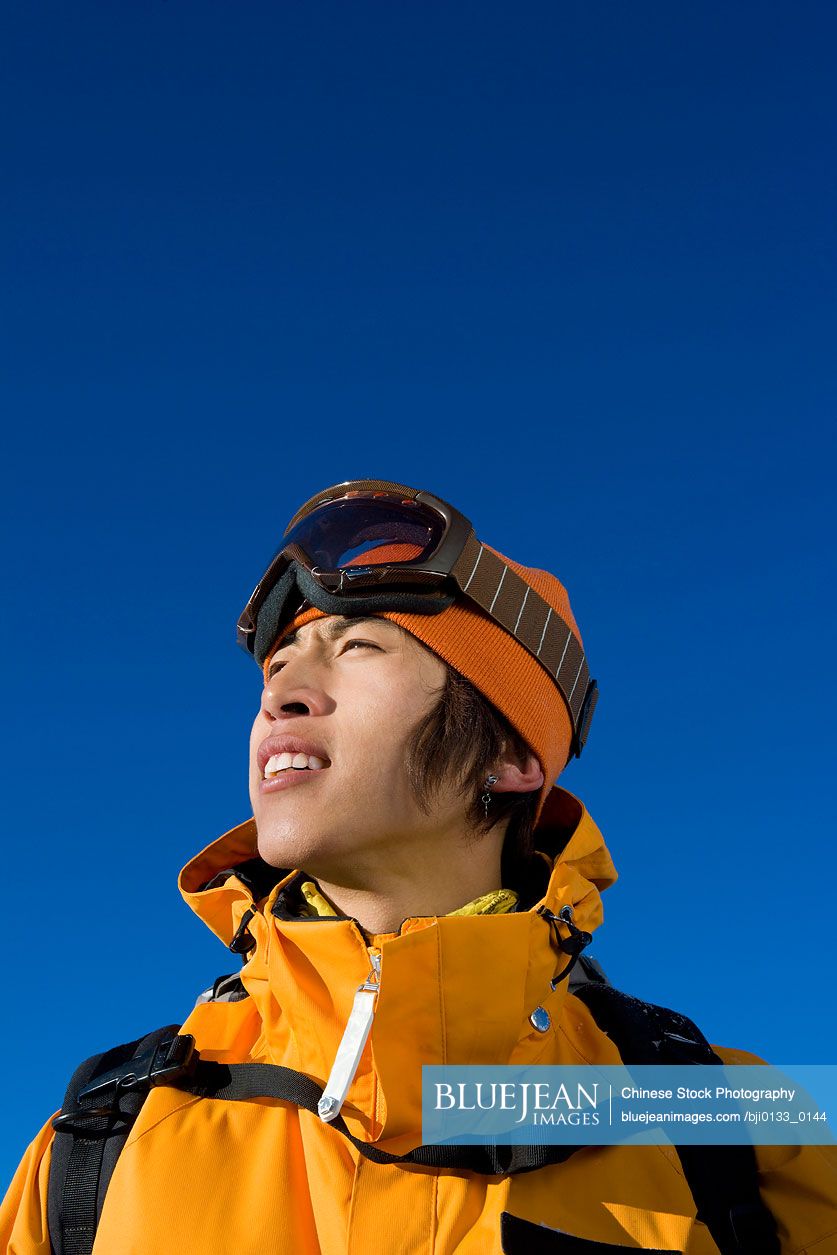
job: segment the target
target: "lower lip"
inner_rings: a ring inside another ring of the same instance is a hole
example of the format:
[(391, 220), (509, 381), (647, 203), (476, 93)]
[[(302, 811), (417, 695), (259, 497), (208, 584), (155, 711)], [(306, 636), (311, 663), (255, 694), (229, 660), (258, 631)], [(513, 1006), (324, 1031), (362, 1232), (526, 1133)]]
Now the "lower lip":
[(299, 770), (289, 769), (277, 776), (261, 780), (259, 784), (259, 793), (264, 794), (282, 791), (295, 786), (307, 779), (314, 778), (323, 773), (327, 768), (316, 770), (307, 769)]

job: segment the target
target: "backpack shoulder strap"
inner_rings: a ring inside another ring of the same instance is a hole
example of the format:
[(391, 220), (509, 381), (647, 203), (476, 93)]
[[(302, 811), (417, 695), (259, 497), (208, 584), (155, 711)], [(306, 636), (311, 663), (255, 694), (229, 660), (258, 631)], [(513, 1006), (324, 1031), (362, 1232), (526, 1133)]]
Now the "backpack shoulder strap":
[[(707, 1226), (722, 1255), (781, 1255), (775, 1221), (763, 1202), (759, 1192), (757, 1163), (752, 1145), (709, 1146), (687, 1145), (675, 1147), (697, 1208), (697, 1218)], [(702, 1033), (686, 1015), (634, 998), (595, 978), (579, 981), (570, 991), (587, 1006), (597, 1024), (615, 1044), (626, 1064), (723, 1064)]]
[[(119, 1155), (148, 1091), (141, 1078), (161, 1046), (177, 1036), (178, 1026), (168, 1026), (87, 1059), (75, 1070), (67, 1089), (61, 1111), (52, 1123), (56, 1133), (51, 1161), (48, 1190), (48, 1225), (53, 1255), (90, 1255), (107, 1188)], [(105, 1092), (115, 1100), (106, 1104)]]
[[(235, 1101), (270, 1095), (315, 1112), (323, 1091), (307, 1076), (267, 1064), (219, 1064), (199, 1062), (192, 1037), (178, 1035), (177, 1026), (169, 1026), (89, 1059), (75, 1071), (60, 1113), (53, 1122), (56, 1132), (48, 1195), (49, 1230), (54, 1255), (90, 1255), (104, 1198), (119, 1154), (151, 1085), (170, 1084), (189, 1092)], [(722, 1255), (781, 1255), (775, 1223), (760, 1198), (755, 1157), (752, 1146), (680, 1146), (676, 1148), (700, 1218), (706, 1225)], [(584, 1003), (627, 1063), (722, 1063), (693, 1021), (681, 1014), (632, 997), (610, 986), (600, 966), (582, 955), (572, 974), (571, 992)], [(394, 1156), (354, 1139), (339, 1117), (333, 1124), (368, 1158), (387, 1163), (418, 1163), (442, 1169), (455, 1166), (490, 1174), (526, 1171), (569, 1156), (569, 1147), (422, 1147), (404, 1156)], [(231, 978), (220, 978), (207, 1000), (237, 1000), (243, 995)]]
[[(192, 1070), (191, 1052), (177, 1046), (171, 1059), (168, 1048), (173, 1041), (180, 1042), (178, 1025), (170, 1025), (86, 1059), (76, 1070), (68, 1084), (61, 1111), (52, 1123), (56, 1131), (48, 1187), (48, 1223), (53, 1255), (87, 1255), (91, 1251), (106, 1194), (117, 1160), (151, 1086), (184, 1076)], [(236, 1002), (249, 996), (237, 972), (220, 976), (197, 1000), (196, 1005), (207, 1002)]]

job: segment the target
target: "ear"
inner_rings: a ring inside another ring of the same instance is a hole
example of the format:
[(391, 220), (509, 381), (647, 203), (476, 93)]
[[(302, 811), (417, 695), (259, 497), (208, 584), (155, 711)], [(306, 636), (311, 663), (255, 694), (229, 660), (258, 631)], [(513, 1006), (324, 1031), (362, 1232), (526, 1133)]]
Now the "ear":
[(522, 764), (510, 759), (502, 759), (490, 773), (497, 777), (496, 783), (491, 786), (491, 791), (497, 793), (505, 792), (520, 793), (534, 792), (543, 786), (545, 777), (538, 759), (530, 753)]

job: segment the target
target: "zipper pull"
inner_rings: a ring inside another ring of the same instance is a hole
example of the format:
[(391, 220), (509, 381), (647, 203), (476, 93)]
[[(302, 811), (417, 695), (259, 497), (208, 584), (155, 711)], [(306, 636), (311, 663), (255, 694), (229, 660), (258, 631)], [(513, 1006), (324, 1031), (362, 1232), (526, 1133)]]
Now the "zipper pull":
[(331, 1122), (338, 1116), (358, 1067), (373, 1021), (376, 1000), (380, 985), (380, 954), (370, 952), (372, 967), (366, 980), (356, 991), (351, 1012), (342, 1036), (323, 1095), (318, 1103), (318, 1114), (323, 1122)]

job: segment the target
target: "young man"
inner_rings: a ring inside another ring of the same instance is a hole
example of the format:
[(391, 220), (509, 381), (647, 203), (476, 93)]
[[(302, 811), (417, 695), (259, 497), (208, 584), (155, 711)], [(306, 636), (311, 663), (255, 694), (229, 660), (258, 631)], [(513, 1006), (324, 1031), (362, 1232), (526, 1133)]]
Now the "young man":
[[(566, 592), (554, 576), (510, 562), (478, 541), (466, 521), (443, 502), (398, 485), (365, 480), (325, 491), (302, 508), (239, 623), (240, 641), (264, 668), (265, 683), (249, 746), (252, 818), (207, 848), (182, 872), (181, 887), (188, 904), (244, 962), (239, 976), (216, 981), (170, 1043), (127, 1061), (115, 1051), (97, 1064), (92, 1093), (78, 1083), (55, 1133), (48, 1123), (23, 1160), (3, 1212), (4, 1249), (17, 1255), (48, 1251), (112, 1255), (169, 1252), (221, 1255), (285, 1251), (382, 1255), (540, 1251), (585, 1255), (626, 1248), (708, 1255), (828, 1255), (837, 1251), (836, 1166), (831, 1150), (787, 1147), (717, 1153), (718, 1170), (671, 1147), (424, 1147), (421, 1126), (422, 1064), (614, 1064), (651, 1048), (634, 1022), (631, 1037), (619, 1026), (622, 1002), (663, 1028), (653, 1009), (616, 995), (579, 955), (602, 918), (600, 894), (616, 877), (601, 835), (581, 803), (551, 783), (585, 741), (596, 695)], [(742, 1052), (710, 1049), (688, 1020), (674, 1036), (702, 1061), (749, 1062)]]

